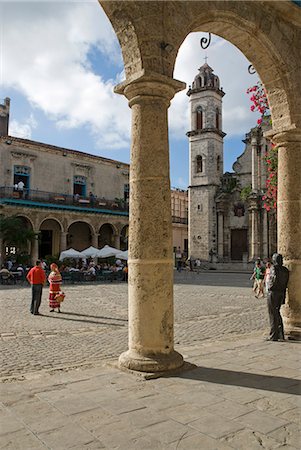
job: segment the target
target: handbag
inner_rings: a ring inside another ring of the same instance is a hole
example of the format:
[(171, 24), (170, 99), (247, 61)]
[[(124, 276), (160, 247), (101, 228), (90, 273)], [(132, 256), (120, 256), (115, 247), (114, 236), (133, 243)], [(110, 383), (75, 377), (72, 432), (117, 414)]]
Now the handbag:
[(64, 292), (61, 291), (57, 293), (55, 297), (55, 300), (60, 303), (64, 301), (65, 296)]

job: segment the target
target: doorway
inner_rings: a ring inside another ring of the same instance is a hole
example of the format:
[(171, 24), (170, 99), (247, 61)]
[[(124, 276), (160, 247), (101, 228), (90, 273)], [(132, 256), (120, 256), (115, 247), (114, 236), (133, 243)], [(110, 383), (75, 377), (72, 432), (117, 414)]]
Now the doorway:
[(242, 261), (243, 259), (243, 254), (248, 252), (247, 231), (247, 229), (234, 229), (232, 230), (231, 231), (231, 260)]

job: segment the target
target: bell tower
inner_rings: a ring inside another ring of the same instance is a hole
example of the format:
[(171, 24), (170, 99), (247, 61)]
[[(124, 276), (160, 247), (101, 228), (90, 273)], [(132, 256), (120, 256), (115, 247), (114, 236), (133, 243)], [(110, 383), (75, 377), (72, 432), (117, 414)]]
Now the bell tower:
[(6, 136), (8, 135), (9, 121), (10, 103), (10, 99), (5, 97), (4, 104), (1, 104), (0, 102), (0, 136)]
[(189, 254), (192, 259), (210, 260), (213, 254), (217, 252), (216, 244), (217, 240), (215, 198), (216, 192), (221, 183), (221, 177), (223, 173), (223, 139), (225, 135), (222, 130), (222, 99), (225, 94), (220, 86), (219, 78), (213, 73), (213, 69), (206, 62), (200, 69), (187, 93), (190, 103), (191, 129), (187, 134), (189, 141), (190, 169), (189, 194)]

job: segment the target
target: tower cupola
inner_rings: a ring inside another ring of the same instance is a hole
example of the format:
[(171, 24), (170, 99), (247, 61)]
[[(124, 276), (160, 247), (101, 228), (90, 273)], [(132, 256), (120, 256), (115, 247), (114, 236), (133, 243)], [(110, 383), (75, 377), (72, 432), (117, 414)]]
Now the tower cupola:
[(206, 63), (198, 69), (199, 73), (195, 77), (191, 87), (190, 86), (187, 95), (189, 96), (192, 94), (206, 90), (214, 90), (218, 92), (221, 96), (225, 95), (223, 91), (220, 87), (220, 81), (218, 76), (213, 73), (213, 69)]

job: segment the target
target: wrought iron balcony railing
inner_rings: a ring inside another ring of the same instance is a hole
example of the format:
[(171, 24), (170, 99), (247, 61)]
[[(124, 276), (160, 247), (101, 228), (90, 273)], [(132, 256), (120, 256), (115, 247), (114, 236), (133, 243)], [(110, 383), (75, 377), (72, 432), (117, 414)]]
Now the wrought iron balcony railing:
[(119, 200), (109, 200), (104, 198), (100, 198), (96, 196), (90, 196), (86, 197), (53, 192), (41, 191), (39, 190), (25, 189), (21, 191), (11, 187), (1, 186), (0, 189), (0, 199), (11, 199), (23, 201), (31, 201), (41, 203), (65, 205), (85, 208), (106, 209), (118, 211), (128, 211), (128, 202)]

